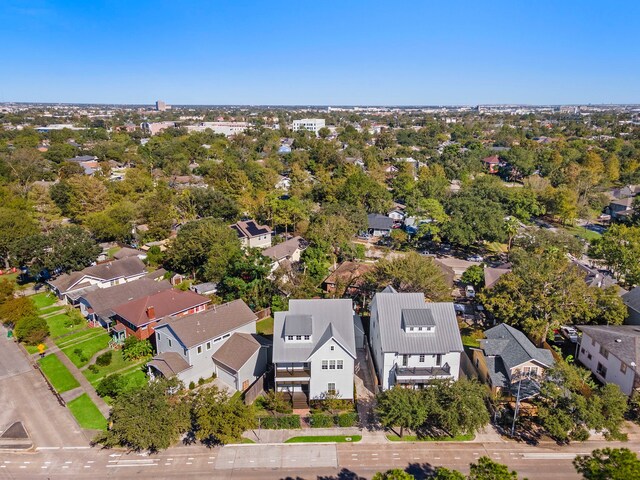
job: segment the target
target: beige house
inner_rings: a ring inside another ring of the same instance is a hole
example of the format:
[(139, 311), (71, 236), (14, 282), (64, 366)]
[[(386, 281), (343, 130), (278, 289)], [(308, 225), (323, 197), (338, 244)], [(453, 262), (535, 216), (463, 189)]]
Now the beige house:
[(265, 225), (259, 225), (255, 220), (248, 220), (244, 221), (239, 221), (229, 227), (233, 228), (236, 232), (243, 248), (260, 248), (262, 249), (270, 247), (272, 242), (272, 232), (271, 228)]

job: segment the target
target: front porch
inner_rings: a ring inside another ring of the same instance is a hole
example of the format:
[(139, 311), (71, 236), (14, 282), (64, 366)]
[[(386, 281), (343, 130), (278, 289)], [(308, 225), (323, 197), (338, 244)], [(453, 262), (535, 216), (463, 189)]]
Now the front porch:
[(446, 379), (451, 378), (451, 370), (449, 364), (445, 363), (444, 365), (431, 367), (404, 367), (396, 365), (395, 370), (395, 374), (396, 384), (415, 388), (421, 388), (427, 385), (434, 380)]

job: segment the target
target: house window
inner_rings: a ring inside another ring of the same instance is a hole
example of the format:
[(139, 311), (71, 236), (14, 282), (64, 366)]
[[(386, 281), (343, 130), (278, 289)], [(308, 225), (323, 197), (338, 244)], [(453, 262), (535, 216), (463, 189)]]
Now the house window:
[(580, 351), (583, 355), (585, 352), (585, 350), (582, 346)]
[(335, 350), (335, 346), (332, 345), (330, 348), (331, 351), (334, 351)]
[(294, 340), (294, 336), (290, 335), (288, 337), (287, 335), (287, 339), (288, 341), (292, 341)]
[(600, 355), (606, 359), (608, 359), (608, 352), (602, 345), (599, 350)]
[(419, 355), (419, 361), (420, 363), (424, 363), (425, 361), (425, 356), (426, 355), (423, 354)]
[(207, 342), (206, 347), (207, 350), (210, 350), (211, 348), (211, 342)]
[(592, 359), (592, 355), (590, 352), (587, 356), (587, 357), (590, 361)]
[(408, 360), (409, 356), (407, 355), (403, 355), (402, 360), (402, 366), (406, 367), (408, 364)]
[(440, 354), (438, 354), (434, 357), (436, 357), (436, 366), (441, 366), (442, 362), (442, 355)]
[(336, 369), (336, 360), (330, 360), (329, 363), (329, 369), (334, 370)]
[(328, 368), (328, 361), (326, 360), (322, 360), (322, 368), (323, 370), (327, 370)]
[(171, 339), (169, 337), (168, 342), (168, 346), (171, 347), (172, 345)]
[(410, 327), (409, 329), (410, 331), (414, 331), (414, 327)]
[(223, 337), (219, 337), (215, 339), (214, 338), (214, 343), (219, 342), (222, 338)]
[(537, 367), (526, 366), (522, 368), (525, 375), (537, 375)]
[(332, 383), (328, 383), (327, 392), (327, 393), (331, 395), (335, 395), (336, 391), (335, 383), (331, 382)]
[(202, 353), (202, 347), (201, 345), (197, 347), (197, 353), (200, 354)]
[(338, 370), (342, 370), (343, 368), (343, 360), (337, 360), (337, 368)]
[(222, 338), (224, 339), (229, 338), (231, 334), (224, 334)]
[(297, 335), (296, 338), (297, 342), (298, 341), (302, 340), (302, 336), (301, 335)]
[(309, 341), (310, 339), (310, 335), (305, 335), (304, 338), (305, 341)]
[(627, 369), (627, 365), (626, 364), (621, 362), (620, 369), (620, 370), (622, 374), (626, 374)]
[(605, 367), (600, 363), (598, 363), (596, 371), (596, 373), (602, 377), (602, 378), (606, 378), (607, 368)]

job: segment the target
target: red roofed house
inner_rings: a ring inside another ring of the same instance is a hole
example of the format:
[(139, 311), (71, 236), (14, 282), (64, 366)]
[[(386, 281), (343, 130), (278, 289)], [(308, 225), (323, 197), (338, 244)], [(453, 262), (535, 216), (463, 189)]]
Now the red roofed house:
[(482, 161), (485, 166), (488, 170), (489, 173), (494, 174), (498, 173), (500, 161), (498, 156), (497, 155), (493, 155), (483, 159)]
[(155, 325), (164, 318), (191, 314), (205, 310), (207, 305), (211, 300), (207, 297), (188, 291), (170, 289), (139, 298), (112, 308), (116, 324), (113, 328), (114, 338), (118, 343), (122, 342), (127, 336), (132, 335), (141, 340), (149, 338), (153, 335)]

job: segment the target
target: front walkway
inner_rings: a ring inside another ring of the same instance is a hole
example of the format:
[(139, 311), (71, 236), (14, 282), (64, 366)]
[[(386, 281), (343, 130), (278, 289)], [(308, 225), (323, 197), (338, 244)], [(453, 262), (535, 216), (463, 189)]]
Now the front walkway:
[[(95, 389), (82, 373), (80, 369), (74, 365), (71, 361), (55, 344), (50, 338), (47, 338), (45, 342), (47, 346), (48, 354), (52, 354), (56, 355), (74, 377), (80, 384), (80, 389), (75, 389), (71, 392), (78, 393), (73, 397), (75, 398), (83, 393), (87, 393), (87, 394), (95, 404), (103, 415), (107, 418), (109, 417), (110, 408), (102, 398), (96, 394)], [(64, 401), (68, 401), (66, 397)]]

